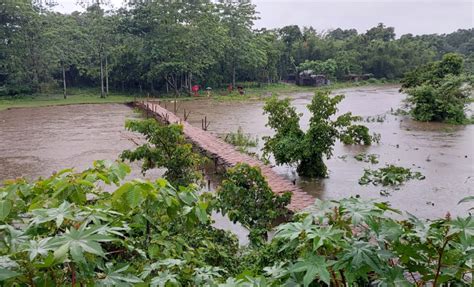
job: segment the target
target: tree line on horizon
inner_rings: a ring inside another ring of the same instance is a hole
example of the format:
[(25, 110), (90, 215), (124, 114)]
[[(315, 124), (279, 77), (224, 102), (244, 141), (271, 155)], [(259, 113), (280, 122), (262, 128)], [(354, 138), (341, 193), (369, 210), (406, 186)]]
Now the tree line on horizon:
[(461, 29), (449, 34), (412, 35), (406, 34), (396, 38), (394, 27), (388, 27), (381, 23), (362, 34), (353, 29), (337, 29), (326, 32), (319, 32), (312, 27), (287, 26), (277, 29), (253, 29), (253, 21), (258, 19), (255, 7), (250, 1), (171, 1), (162, 0), (131, 3), (126, 7), (107, 12), (98, 4), (90, 6), (83, 12), (57, 13), (33, 0), (0, 2), (1, 15), (0, 20), (0, 95), (44, 93), (60, 88), (66, 90), (70, 87), (99, 87), (103, 97), (111, 90), (150, 92), (189, 92), (192, 85), (198, 84), (204, 87), (222, 87), (248, 81), (262, 83), (278, 82), (305, 69), (311, 69), (334, 80), (345, 80), (350, 75), (370, 74), (376, 79), (399, 79), (407, 72), (423, 64), (440, 59), (444, 54), (454, 52), (463, 55), (466, 71), (474, 71), (474, 29)]

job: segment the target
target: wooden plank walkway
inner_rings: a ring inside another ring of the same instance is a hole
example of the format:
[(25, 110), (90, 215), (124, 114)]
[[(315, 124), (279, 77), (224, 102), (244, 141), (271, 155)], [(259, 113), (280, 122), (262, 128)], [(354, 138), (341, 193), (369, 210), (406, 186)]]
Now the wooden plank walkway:
[(264, 164), (260, 161), (246, 154), (237, 151), (235, 147), (208, 132), (194, 126), (182, 120), (173, 113), (162, 107), (158, 103), (149, 101), (137, 104), (149, 114), (153, 114), (158, 120), (168, 123), (179, 123), (183, 125), (183, 130), (186, 137), (190, 141), (204, 152), (210, 157), (220, 161), (226, 167), (230, 167), (234, 166), (238, 163), (246, 163), (252, 166), (258, 166), (261, 170), (273, 192), (277, 194), (281, 194), (288, 191), (292, 193), (292, 199), (287, 208), (295, 212), (303, 209), (313, 204), (315, 199), (310, 195), (304, 192), (290, 181), (274, 172), (270, 166)]

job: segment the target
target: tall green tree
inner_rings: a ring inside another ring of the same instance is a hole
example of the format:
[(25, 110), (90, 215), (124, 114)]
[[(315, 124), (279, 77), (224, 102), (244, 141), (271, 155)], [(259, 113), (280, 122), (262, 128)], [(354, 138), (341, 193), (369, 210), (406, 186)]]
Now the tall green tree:
[(471, 94), (474, 81), (473, 76), (463, 75), (463, 58), (458, 54), (450, 53), (445, 55), (441, 61), (433, 62), (420, 67), (406, 74), (402, 82), (402, 87), (408, 94), (408, 102), (411, 108), (411, 113), (416, 120), (425, 121), (438, 121), (459, 124), (467, 123), (466, 111), (466, 107), (469, 103), (469, 98)]
[(220, 10), (222, 21), (228, 32), (228, 37), (229, 41), (225, 48), (225, 53), (224, 64), (227, 68), (228, 73), (231, 75), (231, 80), (232, 86), (236, 87), (237, 77), (237, 72), (241, 72), (247, 68), (252, 69), (265, 64), (265, 53), (258, 44), (252, 31), (253, 21), (257, 19), (254, 5), (249, 1), (230, 1), (220, 0), (218, 7)]
[[(360, 144), (371, 144), (371, 138), (368, 133), (368, 129), (360, 125), (353, 125), (352, 122), (359, 119), (350, 113), (346, 113), (339, 116), (334, 120), (330, 119), (338, 112), (337, 105), (344, 99), (343, 95), (330, 97), (328, 92), (317, 92), (308, 108), (311, 114), (308, 132), (303, 132), (299, 124), (299, 120), (301, 115), (297, 113), (295, 108), (291, 106), (290, 99), (279, 100), (278, 98), (274, 97), (268, 100), (264, 107), (264, 113), (268, 115), (268, 121), (267, 126), (274, 130), (275, 134), (272, 136), (264, 138), (265, 142), (263, 150), (265, 155), (273, 155), (277, 164), (285, 164), (296, 165), (298, 174), (302, 176), (313, 178), (322, 177), (326, 177), (328, 174), (327, 168), (324, 162), (324, 158), (329, 159), (332, 155), (334, 143), (338, 139), (344, 139), (345, 142)], [(350, 138), (353, 140), (346, 140)]]

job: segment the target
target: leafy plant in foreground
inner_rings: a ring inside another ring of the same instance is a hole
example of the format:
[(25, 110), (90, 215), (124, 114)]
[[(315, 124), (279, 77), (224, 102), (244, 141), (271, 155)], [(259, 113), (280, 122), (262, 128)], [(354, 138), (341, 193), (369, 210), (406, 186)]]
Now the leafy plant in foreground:
[[(30, 184), (23, 179), (8, 181), (0, 189), (1, 202), (15, 203), (15, 208), (3, 210), (0, 229), (0, 281), (9, 286), (13, 284), (36, 286), (92, 285), (103, 286), (132, 286), (140, 283), (153, 286), (174, 282), (185, 285), (220, 276), (218, 266), (224, 266), (228, 273), (235, 269), (233, 257), (237, 250), (237, 242), (234, 236), (212, 227), (210, 216), (214, 203), (213, 197), (206, 194), (198, 195), (196, 188), (192, 186), (176, 190), (164, 179), (153, 181), (135, 180), (120, 184), (130, 169), (123, 163), (110, 163), (99, 161), (94, 163), (94, 168), (78, 173), (66, 170)], [(111, 193), (102, 191), (102, 187), (114, 183), (119, 187)]]
[(148, 142), (140, 146), (133, 151), (127, 150), (122, 153), (121, 158), (125, 160), (134, 161), (143, 160), (142, 171), (145, 172), (150, 169), (163, 167), (166, 168), (165, 177), (172, 185), (179, 186), (186, 186), (202, 179), (202, 174), (198, 171), (205, 159), (192, 150), (192, 145), (186, 141), (183, 131), (183, 127), (177, 124), (165, 125), (161, 125), (154, 119), (139, 121), (126, 121), (126, 129), (143, 134)]
[[(386, 204), (352, 198), (335, 201), (317, 201), (311, 208), (293, 216), (292, 221), (279, 225), (271, 242), (261, 241), (256, 245), (239, 248), (235, 236), (212, 227), (211, 213), (216, 210), (217, 199), (213, 194), (199, 193), (194, 186), (174, 188), (165, 180), (148, 181), (139, 179), (120, 183), (130, 170), (125, 164), (99, 161), (90, 169), (77, 173), (67, 170), (33, 182), (20, 179), (5, 182), (0, 188), (0, 202), (12, 208), (3, 208), (0, 229), (0, 284), (9, 286), (252, 286), (471, 286), (474, 254), (474, 219), (470, 216), (425, 220), (409, 215), (398, 221), (389, 212), (398, 212)], [(272, 219), (264, 213), (275, 209), (264, 187), (257, 169), (241, 166), (242, 176), (235, 174), (228, 186), (236, 189), (247, 204), (247, 213), (254, 216), (256, 210), (261, 211), (255, 218), (267, 223)], [(250, 202), (251, 195), (257, 200), (263, 198), (262, 205)], [(238, 218), (245, 222), (253, 219), (241, 213)], [(106, 193), (102, 187), (113, 188), (112, 183), (118, 188)], [(243, 195), (245, 188), (253, 192)], [(462, 203), (473, 202), (467, 197)], [(260, 185), (252, 185), (255, 179)]]
[(280, 196), (273, 193), (263, 175), (258, 167), (252, 167), (247, 164), (239, 164), (228, 170), (222, 183), (217, 192), (220, 210), (234, 222), (238, 222), (250, 230), (249, 240), (255, 245), (262, 244), (262, 240), (267, 240), (267, 232), (271, 230), (275, 223), (275, 220), (290, 215), (285, 206), (289, 204), (291, 197), (291, 193), (285, 193)]
[(387, 166), (376, 170), (365, 169), (364, 174), (359, 180), (359, 184), (364, 185), (371, 183), (374, 185), (392, 186), (401, 184), (408, 180), (415, 179), (422, 180), (426, 178), (419, 172), (413, 172), (408, 168), (400, 167), (392, 165)]
[(471, 247), (473, 242), (474, 221), (472, 217), (452, 219), (448, 216), (444, 219), (425, 221), (410, 215), (407, 220), (397, 221), (384, 213), (388, 211), (399, 212), (384, 204), (364, 201), (354, 198), (348, 198), (338, 202), (318, 201), (311, 210), (298, 215), (296, 221), (280, 225), (271, 244), (280, 246), (275, 256), (273, 267), (264, 268), (266, 278), (272, 286), (286, 285), (321, 286), (366, 286), (374, 284), (380, 286), (421, 286), (430, 285), (437, 286), (448, 282), (462, 286), (467, 286), (472, 283), (471, 271), (474, 252)]

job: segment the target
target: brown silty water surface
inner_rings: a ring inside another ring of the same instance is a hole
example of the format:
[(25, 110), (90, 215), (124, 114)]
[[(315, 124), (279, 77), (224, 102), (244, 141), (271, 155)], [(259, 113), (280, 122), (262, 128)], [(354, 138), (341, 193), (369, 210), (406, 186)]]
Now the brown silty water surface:
[[(381, 133), (381, 143), (370, 146), (345, 146), (339, 143), (335, 146), (333, 158), (326, 161), (330, 172), (330, 178), (308, 181), (297, 177), (293, 168), (283, 166), (275, 167), (276, 171), (291, 179), (296, 179), (298, 184), (307, 192), (323, 199), (335, 199), (358, 195), (364, 198), (373, 198), (383, 201), (389, 201), (394, 207), (425, 218), (442, 217), (449, 211), (453, 215), (465, 215), (470, 207), (468, 204), (456, 205), (460, 199), (473, 194), (474, 180), (473, 150), (474, 126), (452, 126), (443, 124), (414, 122), (404, 117), (392, 115), (390, 111), (401, 107), (405, 95), (398, 93), (398, 88), (357, 88), (338, 91), (347, 97), (339, 106), (341, 113), (349, 111), (363, 117), (379, 117), (383, 122), (364, 122), (374, 132)], [(132, 148), (141, 140), (139, 136), (124, 130), (124, 119), (138, 117), (128, 106), (116, 104), (100, 105), (80, 105), (8, 110), (0, 112), (0, 180), (22, 176), (33, 178), (48, 175), (57, 170), (73, 167), (79, 170), (89, 167), (94, 159), (116, 159), (122, 150)], [(178, 115), (182, 115), (184, 109), (191, 112), (188, 122), (201, 127), (201, 120), (205, 115), (210, 122), (209, 131), (221, 135), (236, 131), (240, 127), (247, 133), (260, 138), (273, 132), (265, 126), (267, 119), (262, 113), (263, 103), (258, 101), (242, 102), (229, 101), (225, 102), (204, 99), (179, 103)], [(380, 195), (381, 187), (361, 186), (357, 183), (365, 168), (377, 168), (392, 164), (411, 168), (427, 176), (423, 181), (412, 180), (401, 186), (399, 190), (388, 189), (390, 197)], [(300, 123), (307, 129), (309, 115), (306, 106), (311, 100), (313, 93), (297, 93), (289, 95), (300, 113), (304, 113)], [(380, 163), (376, 165), (357, 161), (352, 157), (361, 152), (378, 154)], [(134, 163), (131, 177), (140, 176), (139, 165)], [(151, 178), (159, 176), (161, 171), (146, 174)], [(264, 144), (260, 139), (259, 146)]]
[[(122, 150), (134, 148), (141, 139), (138, 135), (129, 132), (124, 129), (124, 123), (127, 118), (137, 118), (139, 114), (134, 114), (132, 109), (123, 104), (107, 104), (103, 105), (77, 105), (5, 110), (0, 112), (0, 182), (6, 179), (25, 176), (30, 179), (48, 176), (52, 173), (67, 168), (75, 168), (76, 172), (91, 167), (93, 161), (99, 159), (116, 160)], [(134, 166), (132, 177), (140, 175), (138, 164)]]
[[(307, 192), (321, 199), (338, 199), (351, 196), (357, 196), (391, 202), (392, 206), (424, 218), (444, 217), (448, 211), (453, 215), (466, 215), (471, 206), (467, 204), (457, 205), (462, 198), (474, 194), (474, 151), (473, 147), (474, 133), (474, 125), (456, 126), (437, 123), (425, 123), (412, 121), (406, 117), (393, 115), (396, 110), (403, 107), (404, 94), (398, 92), (399, 87), (364, 87), (341, 90), (336, 93), (347, 96), (339, 106), (340, 113), (351, 112), (364, 118), (373, 118), (374, 122), (363, 122), (372, 132), (381, 133), (381, 143), (370, 146), (346, 146), (336, 142), (333, 158), (326, 161), (330, 172), (329, 178), (318, 180), (306, 180), (298, 177), (292, 167), (280, 166), (275, 167), (276, 171), (290, 179), (296, 179), (297, 183)], [(191, 124), (201, 126), (202, 118), (207, 117), (210, 131), (222, 136), (231, 131), (235, 132), (240, 127), (251, 136), (259, 138), (273, 134), (271, 130), (265, 126), (268, 118), (262, 114), (263, 103), (258, 101), (246, 102), (222, 102), (203, 100), (179, 103), (178, 115), (182, 115), (185, 109), (191, 112), (188, 120)], [(422, 173), (427, 179), (409, 181), (396, 190), (379, 186), (359, 186), (358, 181), (366, 168), (377, 169), (387, 164), (392, 164), (409, 168)], [(292, 99), (292, 103), (302, 115), (301, 124), (303, 128), (307, 128), (310, 115), (306, 107), (311, 101), (313, 93), (297, 93), (289, 95)], [(358, 161), (353, 157), (361, 152), (379, 155), (379, 164), (372, 164)], [(390, 195), (381, 195), (381, 190), (386, 190)], [(260, 139), (257, 151), (264, 145)], [(168, 108), (172, 110), (174, 105), (168, 103)]]

